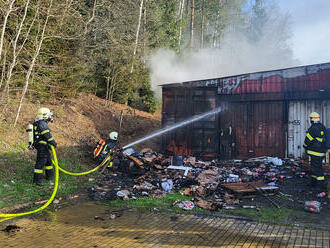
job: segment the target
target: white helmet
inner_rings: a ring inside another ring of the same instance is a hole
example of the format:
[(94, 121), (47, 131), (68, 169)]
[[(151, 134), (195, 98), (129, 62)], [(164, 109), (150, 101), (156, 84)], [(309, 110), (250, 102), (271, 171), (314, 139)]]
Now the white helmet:
[(40, 120), (50, 120), (53, 114), (50, 110), (49, 108), (43, 107), (39, 109), (38, 110), (37, 115), (37, 119)]
[(316, 112), (312, 112), (309, 116), (311, 121), (316, 123), (320, 122), (320, 115)]
[(110, 133), (109, 134), (109, 138), (112, 140), (117, 140), (118, 138), (118, 132), (112, 132)]

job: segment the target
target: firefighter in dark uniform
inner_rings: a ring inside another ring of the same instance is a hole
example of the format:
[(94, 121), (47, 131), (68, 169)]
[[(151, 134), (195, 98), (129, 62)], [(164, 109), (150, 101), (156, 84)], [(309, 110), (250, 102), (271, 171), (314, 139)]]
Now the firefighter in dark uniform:
[(54, 171), (53, 169), (49, 145), (58, 146), (51, 134), (51, 130), (48, 126), (48, 122), (53, 122), (52, 115), (53, 113), (47, 108), (42, 107), (38, 111), (37, 118), (33, 124), (34, 140), (34, 144), (32, 145), (36, 148), (37, 152), (37, 158), (34, 171), (34, 175), (33, 182), (40, 186), (42, 185), (43, 175), (45, 169), (46, 179), (48, 180), (52, 179), (54, 175)]
[[(107, 139), (101, 139), (96, 147), (93, 152), (94, 158), (100, 162), (101, 162), (106, 158), (108, 154), (112, 154), (115, 152), (117, 143), (118, 141), (118, 133), (114, 131), (109, 133), (109, 138)], [(115, 160), (111, 160), (108, 166), (111, 167), (115, 165), (116, 167), (119, 163), (118, 159), (113, 159)]]
[(310, 115), (311, 127), (308, 129), (303, 146), (306, 150), (307, 154), (311, 157), (310, 167), (311, 179), (311, 186), (316, 188), (318, 192), (317, 196), (322, 197), (326, 196), (325, 181), (324, 173), (322, 166), (322, 162), (325, 156), (326, 149), (325, 140), (325, 135), (326, 129), (324, 125), (320, 121), (320, 115), (313, 111)]

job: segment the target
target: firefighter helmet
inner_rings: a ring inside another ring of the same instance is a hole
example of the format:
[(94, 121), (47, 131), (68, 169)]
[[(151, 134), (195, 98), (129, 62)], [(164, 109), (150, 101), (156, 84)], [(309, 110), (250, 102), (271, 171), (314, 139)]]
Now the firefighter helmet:
[(309, 116), (311, 121), (314, 122), (320, 122), (320, 115), (316, 112), (312, 112)]
[(49, 108), (43, 107), (39, 109), (38, 110), (37, 115), (37, 119), (42, 120), (42, 119), (45, 120), (50, 120), (53, 114), (50, 110)]
[(110, 133), (109, 134), (109, 138), (112, 140), (117, 140), (118, 138), (118, 132), (112, 132)]

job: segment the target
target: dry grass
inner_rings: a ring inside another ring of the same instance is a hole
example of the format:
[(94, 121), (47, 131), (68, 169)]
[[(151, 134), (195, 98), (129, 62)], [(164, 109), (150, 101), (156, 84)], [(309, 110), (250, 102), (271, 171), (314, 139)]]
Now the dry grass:
[[(52, 130), (52, 133), (58, 143), (60, 148), (77, 147), (84, 147), (89, 145), (93, 145), (102, 137), (106, 137), (108, 133), (114, 130), (119, 131), (119, 123), (120, 113), (122, 110), (124, 115), (120, 138), (123, 145), (160, 128), (160, 115), (154, 115), (141, 111), (136, 110), (126, 106), (111, 102), (107, 105), (105, 101), (91, 94), (83, 94), (78, 97), (73, 99), (44, 104), (27, 102), (23, 105), (21, 115), (18, 124), (14, 129), (11, 125), (15, 117), (17, 105), (8, 105), (4, 111), (3, 116), (0, 120), (0, 149), (3, 151), (18, 144), (25, 144), (27, 139), (27, 135), (25, 131), (27, 124), (34, 120), (37, 110), (42, 106), (50, 108), (54, 113), (54, 118), (55, 122), (49, 125)], [(155, 146), (155, 143), (150, 142), (142, 146)], [(155, 149), (158, 147), (151, 147)]]

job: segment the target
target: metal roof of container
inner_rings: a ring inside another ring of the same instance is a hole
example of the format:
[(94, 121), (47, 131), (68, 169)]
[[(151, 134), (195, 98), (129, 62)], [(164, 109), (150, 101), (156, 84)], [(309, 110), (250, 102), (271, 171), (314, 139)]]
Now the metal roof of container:
[(164, 88), (187, 87), (218, 87), (218, 94), (233, 94), (256, 93), (270, 93), (294, 91), (301, 91), (330, 90), (330, 63), (323, 63), (321, 64), (310, 65), (281, 69), (242, 74), (217, 78), (190, 81), (160, 85)]

